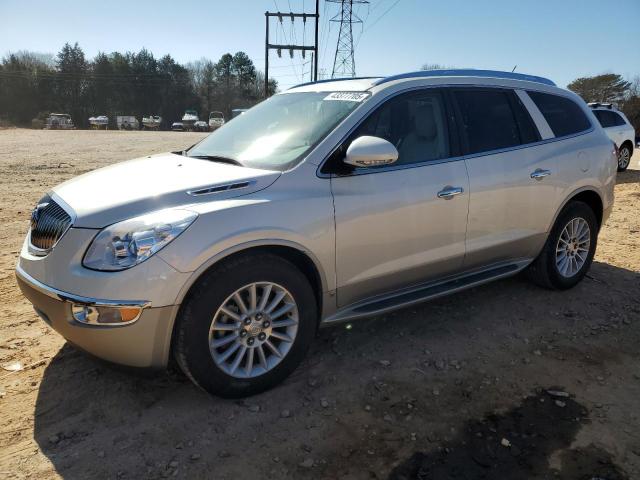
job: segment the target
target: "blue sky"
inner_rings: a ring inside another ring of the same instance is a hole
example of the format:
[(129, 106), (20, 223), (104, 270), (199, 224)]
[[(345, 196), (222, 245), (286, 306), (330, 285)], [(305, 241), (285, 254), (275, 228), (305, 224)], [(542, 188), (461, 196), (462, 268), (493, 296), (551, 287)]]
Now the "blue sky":
[[(356, 60), (357, 75), (383, 75), (415, 70), (427, 62), (456, 67), (510, 70), (517, 64), (517, 71), (550, 77), (563, 87), (576, 77), (611, 72), (630, 77), (640, 74), (640, 0), (439, 0), (371, 0), (370, 6), (359, 6), (359, 16), (365, 20), (362, 26), (354, 25), (354, 37), (357, 41)], [(110, 0), (101, 2), (88, 0), (0, 0), (0, 56), (19, 49), (56, 53), (66, 41), (79, 43), (90, 58), (100, 51), (139, 51), (143, 46), (159, 57), (168, 52), (181, 63), (206, 57), (216, 60), (225, 52), (246, 51), (260, 69), (264, 69), (264, 12), (290, 9), (312, 11), (314, 0)], [(338, 5), (321, 1), (321, 41), (320, 68), (331, 73), (338, 26), (327, 21), (337, 13)], [(280, 60), (274, 51), (271, 56), (272, 72), (283, 88), (309, 77), (308, 57), (304, 61), (299, 54), (292, 60), (284, 53)], [(281, 27), (273, 23), (272, 30), (282, 42), (293, 36), (300, 42), (304, 33), (307, 43), (312, 42), (313, 31), (310, 22), (304, 32), (301, 23), (293, 30), (288, 22)]]

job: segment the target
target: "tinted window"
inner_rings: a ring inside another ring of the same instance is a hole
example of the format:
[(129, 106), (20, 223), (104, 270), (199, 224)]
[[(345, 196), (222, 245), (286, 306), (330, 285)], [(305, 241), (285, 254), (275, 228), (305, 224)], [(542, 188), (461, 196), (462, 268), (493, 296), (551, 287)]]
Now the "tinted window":
[(520, 139), (522, 144), (532, 143), (540, 140), (541, 138), (537, 129), (528, 111), (516, 94), (510, 94), (512, 101), (513, 110), (517, 121), (520, 133)]
[[(466, 136), (469, 153), (476, 153), (500, 149), (519, 145), (527, 142), (521, 141), (520, 127), (510, 97), (511, 92), (495, 89), (489, 90), (468, 89), (453, 91), (460, 111), (462, 128)], [(530, 124), (527, 135), (527, 141), (532, 141), (533, 134)], [(520, 112), (520, 116), (527, 112)]]
[(595, 110), (593, 112), (596, 117), (599, 121), (603, 128), (626, 125), (626, 123), (620, 114), (616, 112), (604, 110)]
[(594, 110), (593, 112), (595, 116), (603, 128), (605, 128), (607, 127), (606, 123), (607, 123), (601, 111)]
[(556, 137), (566, 136), (584, 131), (591, 127), (589, 120), (581, 108), (575, 102), (570, 99), (556, 95), (529, 91), (531, 92), (527, 92), (541, 112)]
[(621, 126), (626, 124), (626, 123), (620, 114), (619, 114), (615, 112), (610, 112), (613, 118), (613, 122), (615, 126)]
[(612, 127), (616, 125), (616, 116), (618, 115), (608, 111), (598, 110), (593, 112), (594, 113), (602, 126), (604, 128)]
[(367, 135), (383, 138), (395, 145), (399, 153), (399, 158), (393, 165), (409, 164), (445, 158), (449, 157), (450, 153), (444, 101), (440, 91), (429, 91), (398, 96), (388, 101), (367, 118), (352, 137), (352, 139)]

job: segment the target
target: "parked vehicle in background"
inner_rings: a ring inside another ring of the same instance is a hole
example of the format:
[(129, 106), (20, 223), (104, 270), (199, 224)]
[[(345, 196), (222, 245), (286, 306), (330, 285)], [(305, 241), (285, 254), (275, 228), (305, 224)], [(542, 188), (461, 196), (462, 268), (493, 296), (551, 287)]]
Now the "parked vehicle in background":
[(231, 115), (231, 117), (232, 119), (237, 117), (245, 113), (248, 109), (233, 109)]
[(90, 128), (95, 129), (108, 129), (108, 126), (109, 120), (107, 116), (102, 115), (100, 116), (95, 117), (91, 117), (87, 120), (89, 120)]
[(123, 130), (139, 130), (140, 126), (139, 122), (135, 116), (116, 116), (116, 125), (118, 129)]
[(44, 129), (74, 129), (75, 127), (71, 118), (70, 114), (51, 113), (46, 120)]
[(549, 289), (566, 290), (581, 281), (591, 266), (600, 228), (612, 211), (617, 162), (614, 146), (584, 101), (545, 78), (513, 73), (477, 70), (421, 71), (389, 77), (328, 81), (298, 86), (265, 100), (186, 151), (155, 155), (88, 173), (51, 189), (36, 205), (16, 269), (18, 284), (43, 319), (72, 343), (107, 360), (138, 367), (166, 366), (172, 354), (188, 377), (208, 392), (230, 397), (256, 394), (282, 381), (300, 364), (319, 327), (381, 314), (525, 271), (534, 282)]
[(184, 129), (188, 131), (193, 130), (195, 126), (195, 122), (199, 121), (198, 113), (194, 110), (186, 110), (182, 118), (182, 122)]
[(220, 127), (224, 125), (225, 121), (224, 115), (223, 113), (218, 111), (214, 111), (209, 114), (209, 127), (211, 131), (215, 130)]
[(171, 130), (174, 131), (184, 131), (184, 126), (182, 122), (174, 122), (171, 127)]
[(207, 122), (198, 120), (194, 124), (194, 131), (201, 132), (208, 132), (209, 130), (209, 126)]
[(624, 171), (628, 167), (633, 154), (635, 138), (636, 133), (634, 128), (627, 118), (624, 113), (614, 108), (611, 103), (604, 103), (594, 102), (588, 104), (601, 125), (611, 140), (615, 143), (618, 150), (618, 171)]
[(148, 130), (158, 130), (160, 127), (162, 121), (162, 117), (151, 115), (147, 117), (143, 117), (142, 121), (143, 127), (143, 129)]

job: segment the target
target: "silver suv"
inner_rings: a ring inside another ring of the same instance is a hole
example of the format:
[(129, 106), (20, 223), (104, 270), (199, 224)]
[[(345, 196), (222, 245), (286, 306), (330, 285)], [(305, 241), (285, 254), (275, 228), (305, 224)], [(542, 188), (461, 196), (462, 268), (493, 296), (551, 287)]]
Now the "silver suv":
[(577, 96), (540, 77), (482, 70), (449, 70), (305, 84), (276, 95), (229, 122), (187, 151), (156, 155), (114, 165), (74, 179), (52, 189), (35, 207), (17, 266), (18, 285), (43, 319), (73, 344), (103, 359), (135, 367), (163, 367), (173, 358), (196, 384), (212, 393), (230, 397), (253, 394), (281, 382), (302, 360), (319, 326), (380, 314), (524, 271), (544, 288), (565, 289), (575, 286), (591, 267), (599, 229), (611, 211), (617, 163), (614, 147), (586, 104)]

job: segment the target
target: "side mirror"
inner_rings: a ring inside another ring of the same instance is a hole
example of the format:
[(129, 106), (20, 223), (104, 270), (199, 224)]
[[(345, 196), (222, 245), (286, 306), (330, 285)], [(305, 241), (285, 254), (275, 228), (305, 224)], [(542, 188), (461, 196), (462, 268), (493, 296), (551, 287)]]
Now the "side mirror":
[(347, 149), (346, 156), (343, 163), (356, 167), (371, 167), (391, 164), (397, 161), (399, 153), (393, 144), (386, 140), (378, 137), (368, 136), (361, 136), (354, 140)]

